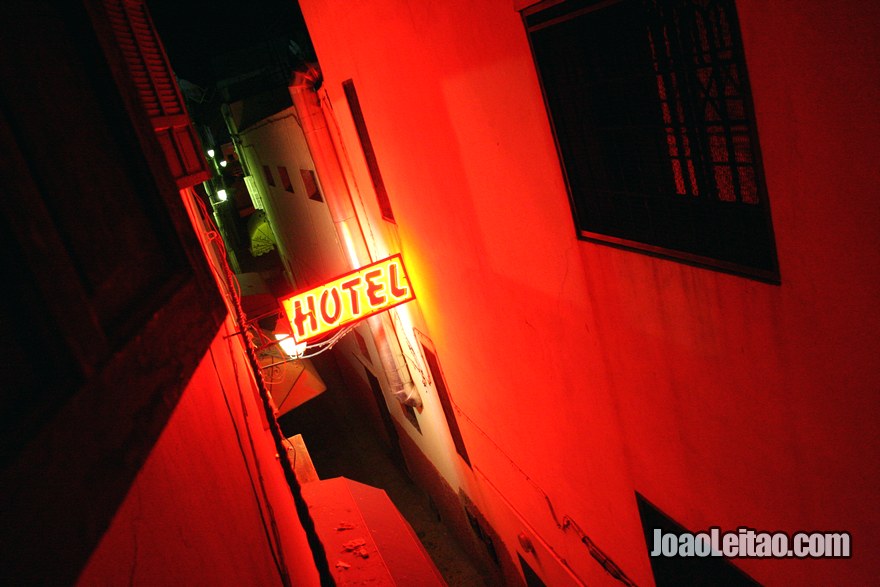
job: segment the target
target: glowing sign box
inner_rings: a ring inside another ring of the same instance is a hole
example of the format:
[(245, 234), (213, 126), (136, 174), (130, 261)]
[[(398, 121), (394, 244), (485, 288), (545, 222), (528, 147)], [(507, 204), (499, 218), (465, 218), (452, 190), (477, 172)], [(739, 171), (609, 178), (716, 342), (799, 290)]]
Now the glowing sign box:
[(348, 273), (320, 286), (279, 300), (292, 328), (293, 338), (299, 343), (311, 341), (342, 326), (368, 317), (414, 299), (414, 295), (400, 255), (398, 254)]

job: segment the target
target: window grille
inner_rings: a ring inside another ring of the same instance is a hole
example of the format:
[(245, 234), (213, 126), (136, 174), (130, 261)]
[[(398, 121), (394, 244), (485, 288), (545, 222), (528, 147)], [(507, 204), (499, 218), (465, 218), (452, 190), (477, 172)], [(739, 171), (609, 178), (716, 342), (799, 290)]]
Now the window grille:
[(735, 7), (731, 0), (627, 0), (604, 2), (581, 0), (533, 7), (523, 14), (564, 168), (577, 227), (581, 238), (624, 246), (773, 281), (778, 280), (777, 261), (746, 68)]

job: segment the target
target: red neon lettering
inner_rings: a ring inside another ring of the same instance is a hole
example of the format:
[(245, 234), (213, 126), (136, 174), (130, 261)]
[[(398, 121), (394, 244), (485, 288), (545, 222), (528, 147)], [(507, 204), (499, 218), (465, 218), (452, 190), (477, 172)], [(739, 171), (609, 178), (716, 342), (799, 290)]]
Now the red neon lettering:
[(401, 287), (399, 284), (398, 267), (398, 263), (391, 263), (389, 266), (389, 274), (390, 272), (389, 285), (390, 293), (396, 298), (403, 298), (409, 294), (409, 287)]
[[(321, 295), (320, 302), (320, 310), (322, 319), (328, 324), (332, 324), (338, 320), (342, 312), (341, 301), (339, 293), (335, 288), (325, 290)], [(334, 313), (330, 315), (327, 308), (327, 301), (332, 295), (334, 306)]]
[(310, 341), (345, 324), (357, 321), (386, 309), (413, 299), (413, 291), (401, 258), (397, 254), (340, 276), (329, 282), (309, 290), (278, 300), (283, 306), (297, 342), (301, 343)]
[(372, 307), (377, 307), (384, 303), (387, 299), (387, 297), (383, 295), (379, 294), (384, 288), (384, 283), (375, 283), (375, 279), (382, 276), (382, 269), (375, 269), (364, 274), (364, 278), (367, 283), (366, 293)]
[(361, 285), (361, 278), (358, 276), (340, 284), (340, 288), (348, 291), (350, 298), (352, 314), (356, 316), (360, 313), (358, 295), (354, 288), (355, 288)]
[(305, 332), (303, 326), (303, 324), (308, 318), (311, 330), (317, 329), (317, 319), (315, 315), (315, 301), (313, 296), (307, 296), (306, 301), (308, 308), (308, 312), (303, 312), (302, 304), (302, 300), (294, 300), (294, 318), (293, 322), (300, 338), (305, 337)]

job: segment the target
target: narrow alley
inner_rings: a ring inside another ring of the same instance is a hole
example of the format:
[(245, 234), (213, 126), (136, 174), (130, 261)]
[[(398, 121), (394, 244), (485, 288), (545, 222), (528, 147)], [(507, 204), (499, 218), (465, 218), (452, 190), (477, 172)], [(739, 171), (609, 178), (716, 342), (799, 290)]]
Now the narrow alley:
[(473, 587), (492, 586), (491, 575), (483, 575), (440, 518), (440, 514), (427, 494), (416, 485), (401, 466), (400, 458), (395, 459), (390, 446), (382, 440), (363, 415), (352, 409), (346, 386), (339, 373), (334, 353), (328, 353), (313, 360), (327, 385), (327, 390), (282, 417), (279, 422), (286, 435), (301, 434), (320, 478), (346, 477), (385, 490), (391, 499), (410, 524), (449, 585), (456, 587)]
[(880, 368), (880, 208), (877, 204), (880, 79), (880, 2), (868, 0), (769, 2), (750, 0), (191, 0), (9, 0), (0, 6), (0, 251), (6, 276), (0, 328), (0, 585), (295, 587), (716, 587), (871, 585), (880, 575), (880, 514), (874, 506), (880, 475)]

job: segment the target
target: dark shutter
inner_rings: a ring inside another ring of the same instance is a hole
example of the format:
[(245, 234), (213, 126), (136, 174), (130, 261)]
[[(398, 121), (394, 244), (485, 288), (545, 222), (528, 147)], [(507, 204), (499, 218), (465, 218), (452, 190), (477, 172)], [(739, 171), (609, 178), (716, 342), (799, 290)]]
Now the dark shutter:
[(169, 168), (179, 187), (190, 186), (207, 180), (210, 176), (198, 137), (189, 119), (179, 87), (151, 18), (143, 0), (104, 0), (103, 4), (118, 47), (143, 108), (150, 119), (166, 158)]

